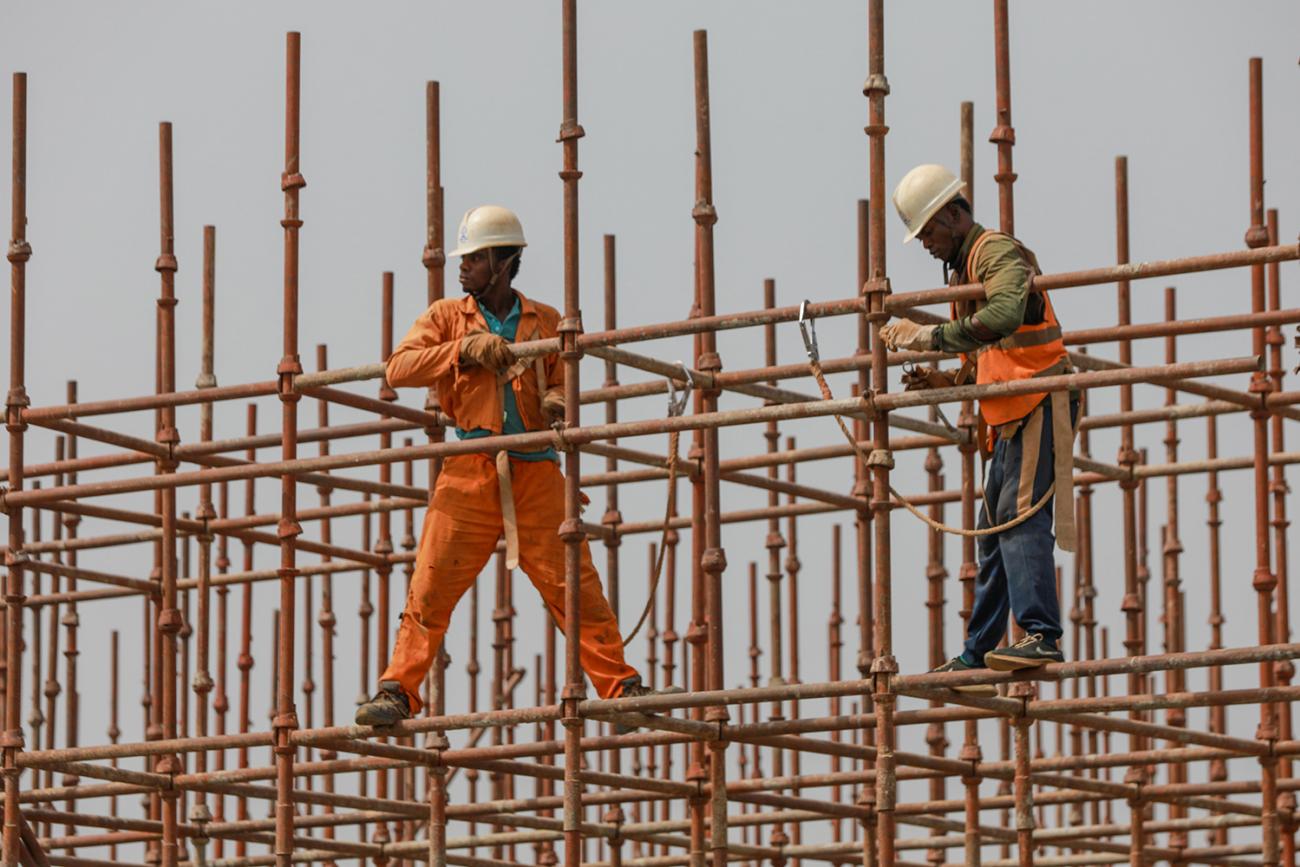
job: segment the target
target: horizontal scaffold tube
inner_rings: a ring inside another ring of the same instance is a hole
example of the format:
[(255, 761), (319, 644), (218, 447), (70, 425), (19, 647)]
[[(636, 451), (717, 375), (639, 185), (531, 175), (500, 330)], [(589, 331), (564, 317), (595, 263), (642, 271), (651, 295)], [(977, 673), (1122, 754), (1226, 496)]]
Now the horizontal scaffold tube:
[(1260, 357), (1246, 357), (1060, 375), (1029, 380), (829, 400), (741, 409), (568, 429), (561, 431), (542, 431), (313, 458), (239, 466), (6, 493), (0, 500), (4, 508), (33, 506), (62, 499), (99, 496), (304, 472), (311, 472), (452, 455), (554, 446), (561, 449), (594, 441), (763, 422), (883, 411), (982, 398), (1101, 387), (1163, 379), (1176, 379), (1250, 372), (1260, 369)]
[[(860, 695), (871, 688), (872, 681), (855, 679), (824, 683), (805, 683), (583, 701), (578, 708), (584, 717), (630, 712), (649, 713), (710, 705), (807, 700)], [(1300, 658), (1300, 644), (1296, 643), (1050, 664), (1035, 670), (1036, 679), (1055, 680), (1139, 671), (1148, 672), (1226, 665), (1271, 662)], [(559, 719), (559, 706), (541, 706), (429, 717), (405, 721), (381, 732), (364, 725), (294, 731), (290, 741), (297, 746), (313, 746), (345, 739), (406, 736), (435, 731), (450, 731), (496, 726), (539, 723)], [(18, 758), (19, 767), (219, 749), (270, 745), (271, 732), (253, 733), (24, 752)], [(947, 687), (970, 682), (1004, 682), (1027, 679), (1011, 672), (977, 671), (894, 676), (898, 689)], [(1087, 711), (1087, 704), (1072, 707)]]
[[(1281, 245), (1178, 259), (1136, 263), (1039, 276), (1034, 279), (1034, 287), (1049, 290), (1240, 267), (1300, 259), (1300, 245)], [(101, 401), (25, 408), (22, 415), (26, 421), (84, 416), (275, 395), (279, 384), (270, 381)], [(798, 305), (734, 313), (578, 335), (579, 349), (584, 349), (798, 320), (802, 311)], [(1222, 317), (1223, 323), (1209, 324), (1217, 320), (1190, 320), (1203, 324), (1158, 323), (1081, 331), (1079, 340), (1066, 333), (1066, 342), (1085, 342), (1230, 329), (1236, 317)], [(895, 312), (929, 304), (984, 297), (982, 284), (963, 285), (887, 295), (884, 308)], [(384, 364), (374, 363), (295, 376), (295, 389), (301, 392), (343, 383), (378, 379), (384, 376)], [(866, 295), (848, 299), (807, 304), (809, 317), (820, 318), (866, 312)], [(559, 338), (516, 343), (512, 348), (518, 357), (526, 358), (559, 352)], [(1249, 325), (1272, 325), (1292, 322), (1292, 310), (1249, 315)], [(718, 385), (741, 383), (735, 374), (720, 374)], [(593, 393), (583, 401), (599, 402), (610, 398), (604, 394)], [(757, 374), (752, 382), (781, 377)], [(858, 359), (857, 364), (870, 364), (869, 360)]]

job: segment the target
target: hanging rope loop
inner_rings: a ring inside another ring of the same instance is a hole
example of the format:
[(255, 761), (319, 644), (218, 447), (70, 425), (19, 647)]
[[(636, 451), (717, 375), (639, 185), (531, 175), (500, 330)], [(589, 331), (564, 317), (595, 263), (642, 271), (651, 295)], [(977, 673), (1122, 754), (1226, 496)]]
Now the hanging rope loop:
[[(909, 501), (891, 484), (888, 491), (904, 508), (936, 531), (964, 537), (975, 538), (993, 535), (1012, 529), (1027, 521), (1040, 511), (1052, 497), (1055, 487), (1049, 487), (1042, 497), (1025, 511), (1004, 523), (986, 528), (971, 529), (954, 527), (935, 520), (922, 512)], [(806, 314), (809, 301), (801, 303), (798, 323), (808, 356), (810, 371), (815, 379), (825, 400), (834, 400), (833, 394), (820, 364), (814, 319)], [(869, 468), (883, 466), (892, 469), (894, 465), (892, 454), (889, 450), (873, 449), (869, 454), (863, 450), (840, 415), (836, 413), (833, 417), (858, 459)], [(944, 417), (945, 424), (952, 428)]]
[[(657, 551), (646, 604), (636, 624), (623, 641), (625, 647), (635, 638), (647, 620), (654, 606), (657, 589), (662, 573), (669, 537), (672, 532), (671, 522), (676, 510), (676, 486), (678, 470), (678, 455), (680, 431), (673, 430), (669, 432), (669, 445), (666, 463), (668, 474), (668, 493), (660, 542)], [(686, 384), (679, 392), (673, 377), (667, 378), (668, 396), (667, 414), (670, 418), (682, 416), (695, 384), (691, 371), (683, 362), (677, 361), (682, 370)]]

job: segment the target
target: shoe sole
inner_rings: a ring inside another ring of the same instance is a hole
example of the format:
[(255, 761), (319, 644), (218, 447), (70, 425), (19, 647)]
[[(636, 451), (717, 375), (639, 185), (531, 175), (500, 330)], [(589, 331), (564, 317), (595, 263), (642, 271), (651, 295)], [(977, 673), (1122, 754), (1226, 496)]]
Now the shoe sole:
[[(614, 727), (614, 733), (617, 735), (627, 735), (638, 731), (644, 726), (637, 724), (616, 723)], [(652, 721), (659, 718), (657, 714), (651, 713), (641, 712)]]
[[(673, 695), (685, 693), (685, 688), (678, 686), (669, 686), (646, 695)], [(624, 735), (633, 733), (639, 730), (641, 726), (622, 724), (624, 723), (617, 723), (614, 730), (616, 735)], [(646, 715), (653, 718), (657, 715), (653, 713), (646, 713)]]
[(388, 727), (410, 717), (404, 717), (392, 719), (379, 719), (377, 720), (359, 715), (355, 718), (355, 724), (376, 728), (383, 727)]
[(1047, 664), (1062, 661), (1048, 658), (1034, 660), (1021, 657), (999, 656), (994, 653), (986, 654), (984, 661), (986, 666), (996, 671), (1016, 671), (1041, 667)]

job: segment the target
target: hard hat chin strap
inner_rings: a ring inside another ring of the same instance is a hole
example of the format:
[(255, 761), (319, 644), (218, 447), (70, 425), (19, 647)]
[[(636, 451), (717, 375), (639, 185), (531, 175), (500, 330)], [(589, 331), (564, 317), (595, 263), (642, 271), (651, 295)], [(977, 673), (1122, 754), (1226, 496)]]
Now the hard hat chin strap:
[(489, 266), (491, 271), (490, 286), (495, 285), (496, 281), (505, 270), (509, 268), (514, 261), (519, 258), (520, 252), (518, 249), (512, 254), (499, 263), (496, 262), (495, 248), (487, 248)]

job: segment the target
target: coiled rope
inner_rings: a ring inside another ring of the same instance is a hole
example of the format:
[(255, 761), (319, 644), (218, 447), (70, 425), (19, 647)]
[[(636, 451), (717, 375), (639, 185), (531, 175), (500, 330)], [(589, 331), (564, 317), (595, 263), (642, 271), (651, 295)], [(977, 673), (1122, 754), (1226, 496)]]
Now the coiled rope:
[[(993, 535), (1012, 529), (1027, 521), (1040, 511), (1052, 497), (1055, 487), (1049, 487), (1042, 497), (1029, 508), (1008, 521), (992, 527), (971, 529), (954, 527), (935, 520), (922, 512), (891, 484), (888, 488), (889, 492), (905, 509), (935, 530), (957, 536), (975, 538)], [(828, 401), (835, 399), (820, 363), (819, 351), (813, 318), (806, 316), (806, 309), (809, 302), (805, 300), (801, 305), (798, 323), (808, 356), (810, 371), (817, 383), (824, 399)], [(887, 450), (874, 450), (869, 454), (864, 451), (850, 431), (842, 416), (836, 413), (833, 417), (858, 459), (867, 467), (886, 466), (892, 468), (894, 460)]]

